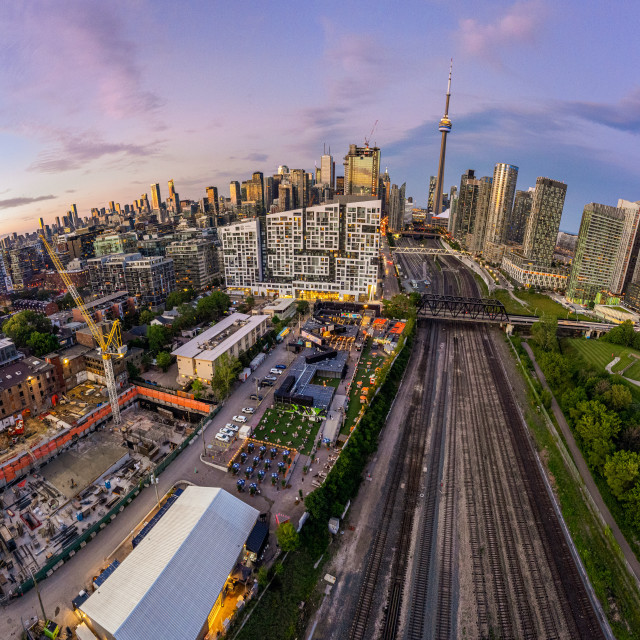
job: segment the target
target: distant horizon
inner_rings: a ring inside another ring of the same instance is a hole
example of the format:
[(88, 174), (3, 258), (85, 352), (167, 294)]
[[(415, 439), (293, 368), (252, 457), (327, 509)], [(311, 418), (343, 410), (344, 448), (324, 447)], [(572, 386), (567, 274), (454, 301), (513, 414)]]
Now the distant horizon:
[[(406, 185), (417, 206), (426, 205), (429, 175), (437, 175), (440, 137), (437, 125), (443, 113), (450, 57), (453, 61), (450, 113), (453, 128), (448, 137), (444, 189), (457, 185), (464, 170), (474, 168), (479, 175), (491, 175), (498, 161), (519, 166), (518, 188), (527, 189), (541, 175), (568, 183), (562, 226), (577, 230), (585, 203), (616, 204), (618, 199), (640, 200), (640, 88), (627, 71), (626, 61), (640, 56), (635, 26), (640, 20), (638, 4), (613, 13), (607, 5), (535, 0), (440, 4), (409, 0), (400, 13), (373, 2), (366, 10), (332, 0), (308, 7), (303, 21), (296, 12), (257, 10), (253, 3), (239, 0), (221, 12), (202, 0), (179, 6), (166, 0), (98, 4), (65, 0), (53, 4), (36, 0), (28, 4), (9, 4), (0, 28), (4, 64), (0, 66), (0, 79), (6, 88), (0, 100), (0, 129), (3, 143), (0, 233), (33, 231), (40, 216), (49, 224), (75, 201), (82, 217), (113, 200), (130, 204), (153, 184), (173, 178), (182, 198), (201, 199), (205, 186), (214, 185), (226, 197), (230, 179), (246, 180), (258, 166), (275, 172), (280, 164), (312, 171), (327, 144), (340, 165), (349, 145), (369, 138), (382, 150), (381, 171), (388, 166), (392, 182)], [(283, 63), (299, 59), (304, 51), (299, 74)]]

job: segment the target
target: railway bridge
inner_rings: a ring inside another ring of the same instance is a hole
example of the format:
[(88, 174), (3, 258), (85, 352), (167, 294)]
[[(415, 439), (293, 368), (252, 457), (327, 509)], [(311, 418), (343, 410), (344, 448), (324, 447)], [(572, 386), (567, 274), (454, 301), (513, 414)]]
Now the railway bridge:
[[(449, 319), (454, 318), (458, 320), (477, 323), (492, 323), (504, 325), (508, 333), (512, 332), (515, 327), (529, 327), (541, 319), (536, 316), (529, 316), (508, 314), (502, 302), (496, 299), (453, 296), (449, 295), (424, 294), (421, 298), (418, 308), (418, 316), (423, 317)], [(580, 333), (588, 337), (598, 337), (612, 329), (615, 325), (602, 322), (593, 322), (581, 320), (558, 319), (558, 329), (568, 333)]]

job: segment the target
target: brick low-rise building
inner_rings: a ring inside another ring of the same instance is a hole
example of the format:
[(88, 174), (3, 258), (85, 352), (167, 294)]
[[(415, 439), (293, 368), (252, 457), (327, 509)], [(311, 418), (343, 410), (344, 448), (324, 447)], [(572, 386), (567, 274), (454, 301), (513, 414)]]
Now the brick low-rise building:
[(0, 368), (0, 429), (5, 429), (15, 418), (36, 416), (57, 403), (57, 396), (59, 390), (53, 366), (44, 360), (30, 356)]

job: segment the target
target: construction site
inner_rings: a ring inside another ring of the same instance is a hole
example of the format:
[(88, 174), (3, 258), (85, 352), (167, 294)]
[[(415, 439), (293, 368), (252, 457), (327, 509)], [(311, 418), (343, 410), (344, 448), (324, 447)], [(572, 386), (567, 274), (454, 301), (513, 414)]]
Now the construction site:
[(141, 485), (150, 472), (193, 433), (195, 424), (209, 411), (209, 405), (163, 392), (133, 385), (119, 396), (120, 425), (113, 425), (106, 389), (92, 383), (83, 383), (64, 396), (58, 405), (43, 415), (25, 420), (23, 434), (13, 437), (0, 459), (0, 598), (10, 598), (18, 594), (23, 583), (49, 566), (55, 558), (78, 546), (83, 534), (99, 523), (120, 500)]

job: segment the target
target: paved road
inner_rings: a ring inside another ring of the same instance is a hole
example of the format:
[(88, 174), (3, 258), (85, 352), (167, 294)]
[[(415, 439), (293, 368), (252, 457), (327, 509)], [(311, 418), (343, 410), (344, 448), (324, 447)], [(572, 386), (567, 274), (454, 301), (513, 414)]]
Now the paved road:
[[(569, 450), (587, 489), (606, 523), (610, 528), (624, 555), (636, 579), (640, 583), (640, 563), (633, 552), (604, 501), (578, 446), (571, 430), (555, 398), (552, 393), (552, 410), (565, 438)], [(532, 361), (537, 375), (544, 388), (551, 391), (529, 345), (522, 343)]]
[(381, 244), (382, 254), (384, 262), (383, 267), (385, 274), (383, 280), (383, 289), (382, 296), (388, 299), (397, 294), (400, 293), (395, 268), (388, 243), (384, 236), (381, 240)]
[[(106, 562), (108, 557), (121, 542), (153, 508), (156, 502), (155, 488), (149, 487), (142, 491), (122, 513), (90, 542), (51, 576), (40, 584), (41, 595), (47, 616), (55, 618), (61, 626), (75, 625), (78, 621), (70, 609), (70, 603), (80, 590), (89, 584), (92, 578)], [(162, 496), (177, 482), (183, 480), (206, 486), (220, 486), (221, 472), (208, 467), (199, 460), (203, 449), (202, 438), (196, 438), (190, 447), (186, 448), (160, 476), (158, 488)], [(19, 638), (22, 632), (21, 617), (25, 619), (39, 615), (39, 607), (35, 590), (31, 590), (22, 599), (12, 601), (6, 608), (0, 608), (0, 639)], [(217, 430), (238, 413), (243, 406), (256, 404), (249, 400), (249, 395), (255, 392), (255, 385), (249, 382), (238, 386), (206, 431), (206, 442), (211, 442)], [(291, 356), (287, 353), (284, 342), (275, 348), (255, 373), (260, 377), (267, 375), (270, 368), (280, 362), (289, 363)], [(268, 511), (273, 501), (263, 495), (252, 499), (251, 504), (262, 511)]]

